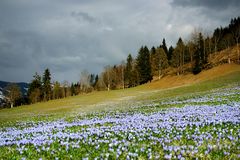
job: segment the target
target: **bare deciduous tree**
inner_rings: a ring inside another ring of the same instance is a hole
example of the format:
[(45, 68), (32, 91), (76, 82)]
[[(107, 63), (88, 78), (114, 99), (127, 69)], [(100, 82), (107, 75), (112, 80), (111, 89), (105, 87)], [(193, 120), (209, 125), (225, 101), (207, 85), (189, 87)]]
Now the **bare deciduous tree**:
[(81, 72), (80, 81), (80, 90), (84, 92), (88, 92), (89, 90), (90, 88), (91, 90), (90, 77), (91, 79), (90, 75), (87, 70), (85, 70)]
[(14, 83), (10, 83), (5, 89), (7, 101), (8, 100), (10, 103), (12, 109), (17, 99), (18, 101), (19, 97), (20, 99), (22, 95), (21, 94), (20, 88), (15, 84)]

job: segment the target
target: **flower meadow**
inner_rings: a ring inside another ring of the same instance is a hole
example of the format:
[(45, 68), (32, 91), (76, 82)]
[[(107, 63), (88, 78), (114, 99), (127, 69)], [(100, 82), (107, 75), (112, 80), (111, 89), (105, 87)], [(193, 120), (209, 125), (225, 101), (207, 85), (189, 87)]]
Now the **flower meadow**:
[(70, 119), (65, 118), (53, 121), (34, 121), (22, 122), (15, 126), (0, 128), (0, 159), (97, 159), (177, 159), (181, 160), (188, 159), (240, 159), (240, 87), (230, 87), (232, 88), (214, 90), (200, 95), (193, 95), (182, 97), (169, 98), (164, 100), (157, 100), (149, 102), (149, 104), (137, 105), (132, 104), (128, 111), (114, 111), (95, 113), (83, 116), (79, 114)]

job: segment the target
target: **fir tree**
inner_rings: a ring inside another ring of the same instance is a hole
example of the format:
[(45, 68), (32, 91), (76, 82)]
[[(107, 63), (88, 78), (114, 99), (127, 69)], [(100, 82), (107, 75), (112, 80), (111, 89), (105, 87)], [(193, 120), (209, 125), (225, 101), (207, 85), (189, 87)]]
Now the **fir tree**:
[(133, 68), (132, 63), (133, 63), (133, 59), (130, 53), (127, 58), (127, 62), (126, 66), (124, 80), (125, 78), (125, 85), (128, 87), (132, 87), (133, 85), (133, 79), (132, 81), (133, 77), (133, 73), (132, 72)]
[(168, 66), (168, 61), (167, 56), (163, 48), (157, 48), (156, 53), (156, 57), (155, 62), (156, 70), (154, 71), (157, 71), (158, 78), (160, 79), (161, 75), (162, 77), (163, 71), (163, 70), (167, 68)]
[(150, 61), (151, 67), (151, 71), (154, 76), (155, 73), (155, 65), (154, 61), (155, 63), (156, 54), (156, 50), (154, 46), (153, 46), (150, 51)]
[(184, 44), (181, 38), (180, 37), (177, 43), (176, 48), (174, 50), (172, 57), (172, 66), (177, 68), (177, 74), (180, 75), (178, 74), (182, 73), (183, 69), (184, 59)]
[(49, 69), (47, 68), (44, 73), (43, 78), (43, 97), (45, 101), (47, 101), (51, 99), (51, 75)]
[(72, 83), (71, 82), (71, 87), (70, 88), (71, 92), (71, 96), (75, 96), (76, 94), (76, 88), (74, 84)]
[(172, 65), (171, 62), (172, 57), (174, 50), (173, 46), (171, 46), (169, 47), (168, 56), (168, 61), (169, 65)]
[(165, 40), (165, 38), (163, 38), (162, 45), (160, 45), (160, 48), (163, 48), (164, 51), (167, 56), (167, 59), (170, 60), (171, 59), (171, 55), (169, 53)]
[(95, 78), (93, 87), (95, 88), (97, 83), (98, 83), (99, 77), (100, 76), (96, 75)]
[(148, 49), (145, 45), (145, 47), (141, 47), (138, 54), (137, 61), (137, 69), (139, 77), (139, 83), (142, 84), (147, 83), (147, 82), (152, 80), (151, 66), (150, 61), (150, 54)]
[(203, 37), (201, 33), (200, 32), (198, 37), (197, 44), (197, 50), (195, 52), (194, 56), (195, 64), (193, 68), (193, 73), (196, 74), (200, 73), (201, 72), (204, 58), (204, 46)]
[(42, 97), (42, 86), (41, 77), (42, 76), (38, 75), (38, 73), (34, 73), (36, 74), (32, 77), (34, 78), (29, 85), (28, 93), (27, 94), (29, 99), (31, 103), (35, 103), (41, 101)]
[(199, 49), (197, 49), (197, 52), (196, 50), (194, 58), (195, 60), (195, 64), (193, 70), (193, 74), (197, 74), (201, 72), (202, 69), (200, 57), (201, 57), (200, 54), (201, 54)]

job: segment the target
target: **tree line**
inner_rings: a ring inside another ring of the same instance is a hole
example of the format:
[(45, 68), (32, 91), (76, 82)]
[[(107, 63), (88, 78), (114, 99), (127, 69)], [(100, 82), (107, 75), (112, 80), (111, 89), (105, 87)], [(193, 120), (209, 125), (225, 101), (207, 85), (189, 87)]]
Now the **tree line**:
[[(101, 74), (97, 75), (88, 73), (86, 70), (82, 71), (79, 82), (69, 84), (66, 80), (62, 83), (56, 81), (52, 83), (51, 79), (50, 69), (46, 69), (42, 77), (36, 73), (33, 78), (29, 86), (27, 97), (27, 103), (33, 103), (55, 99), (64, 98), (70, 96), (78, 95), (78, 94), (91, 92), (95, 90), (106, 90), (121, 89), (133, 87), (152, 81), (154, 77), (160, 78), (169, 72), (179, 75), (187, 72), (191, 72), (196, 75), (206, 68), (211, 67), (211, 65), (208, 61), (212, 54), (231, 47), (237, 45), (237, 50), (240, 36), (240, 16), (231, 20), (229, 25), (225, 27), (216, 28), (212, 35), (206, 35), (199, 31), (193, 32), (190, 39), (185, 42), (180, 36), (175, 47), (172, 46), (168, 47), (164, 38), (159, 46), (154, 46), (150, 49), (146, 46), (141, 46), (136, 57), (130, 54), (127, 57), (121, 64), (111, 66), (109, 65), (104, 68)], [(232, 63), (228, 52), (228, 61), (225, 63)], [(238, 49), (238, 58), (236, 62), (240, 64), (239, 51)], [(16, 97), (20, 97), (17, 93)]]
[[(178, 75), (183, 74), (186, 72), (191, 72), (194, 74), (198, 74), (204, 69), (212, 67), (208, 60), (212, 55), (212, 54), (225, 49), (228, 49), (233, 46), (237, 45), (238, 58), (234, 62), (240, 64), (240, 60), (239, 51), (238, 45), (240, 36), (240, 17), (232, 19), (231, 20), (229, 25), (225, 27), (216, 28), (212, 35), (206, 35), (199, 31), (194, 31), (188, 41), (184, 41), (180, 36), (177, 42), (175, 47), (171, 46), (167, 47), (166, 41), (163, 37), (162, 43), (158, 46), (154, 46), (150, 49), (146, 46), (142, 46), (138, 51), (138, 55), (134, 58), (130, 53), (127, 57), (125, 62), (123, 62), (119, 65), (110, 66), (106, 66), (100, 77), (105, 85), (105, 89), (109, 90), (112, 89), (127, 88), (132, 87), (146, 83), (152, 81), (153, 77), (157, 77), (159, 79), (170, 71)], [(229, 52), (227, 52), (228, 59), (226, 63), (232, 63)]]
[(33, 77), (33, 79), (29, 85), (28, 94), (27, 94), (29, 101), (29, 103), (33, 103), (55, 99), (65, 98), (70, 96), (74, 96), (82, 93), (86, 93), (91, 92), (96, 89), (96, 84), (98, 81), (98, 75), (90, 74), (86, 71), (87, 70), (81, 72), (81, 77), (79, 82), (70, 84), (67, 80), (62, 83), (55, 81), (51, 83), (51, 77), (50, 70), (46, 69), (42, 77), (36, 73)]

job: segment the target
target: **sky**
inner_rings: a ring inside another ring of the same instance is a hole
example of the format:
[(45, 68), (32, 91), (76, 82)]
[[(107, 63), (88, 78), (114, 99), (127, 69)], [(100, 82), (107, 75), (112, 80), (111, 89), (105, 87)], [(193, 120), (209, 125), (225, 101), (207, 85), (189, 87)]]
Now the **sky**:
[(159, 46), (162, 42), (162, 38), (166, 39), (167, 46), (175, 45), (180, 36), (185, 41), (189, 40), (191, 34), (195, 29), (200, 30), (207, 34), (211, 35), (213, 30), (220, 26), (227, 26), (231, 19), (240, 15), (240, 0), (132, 0), (37, 0), (0, 0), (0, 80), (15, 82), (31, 82), (36, 71), (41, 76), (46, 68), (50, 69), (52, 80), (62, 82), (66, 80), (70, 82), (76, 82), (80, 80), (80, 75), (83, 70), (96, 74), (101, 73), (104, 67), (108, 65), (120, 64), (127, 56), (130, 52), (135, 58), (141, 45), (146, 45), (150, 48), (153, 46)]

